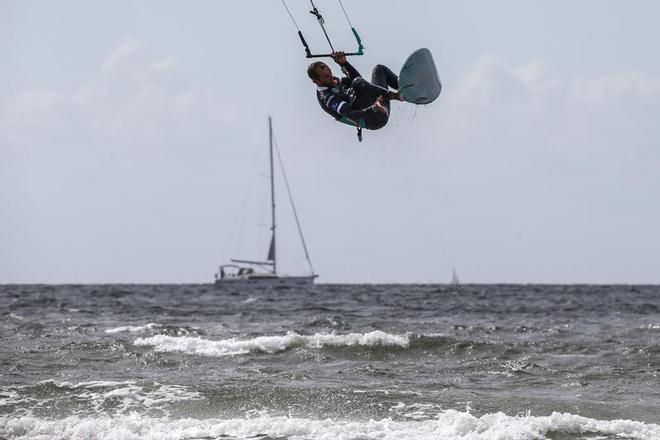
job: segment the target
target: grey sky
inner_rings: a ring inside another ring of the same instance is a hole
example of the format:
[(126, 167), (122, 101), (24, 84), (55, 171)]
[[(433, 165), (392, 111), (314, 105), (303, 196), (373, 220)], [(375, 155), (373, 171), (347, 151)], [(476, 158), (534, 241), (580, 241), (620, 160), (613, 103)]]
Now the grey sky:
[[(379, 132), (367, 132), (361, 145), (350, 128), (334, 122), (319, 108), (305, 70), (307, 62), (293, 26), (280, 1), (232, 2), (221, 1), (59, 2), (0, 0), (0, 282), (209, 282), (217, 265), (233, 257), (253, 258), (265, 255), (264, 202), (267, 116), (271, 115), (320, 282), (446, 282), (454, 265), (466, 282), (541, 282), (660, 283), (660, 5), (653, 1), (562, 1), (388, 2), (343, 0), (366, 45), (366, 56), (350, 60), (366, 76), (377, 62), (398, 70), (407, 55), (421, 46), (433, 51), (444, 85), (442, 97), (428, 108), (395, 103), (390, 124)], [(283, 268), (295, 271), (303, 261), (285, 199), (280, 198)], [(317, 1), (339, 46), (355, 47), (336, 1)], [(305, 0), (287, 1), (314, 48), (326, 49)]]

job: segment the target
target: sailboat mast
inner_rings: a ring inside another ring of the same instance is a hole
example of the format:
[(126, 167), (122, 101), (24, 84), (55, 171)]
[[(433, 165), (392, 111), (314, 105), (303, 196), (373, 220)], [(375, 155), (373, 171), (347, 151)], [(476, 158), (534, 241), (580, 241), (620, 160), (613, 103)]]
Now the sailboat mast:
[(269, 149), (270, 171), (271, 202), (271, 232), (272, 230), (271, 248), (269, 254), (273, 262), (272, 270), (273, 274), (277, 274), (276, 253), (276, 227), (275, 204), (274, 168), (273, 151), (273, 140), (272, 119), (269, 115), (268, 119), (269, 125)]

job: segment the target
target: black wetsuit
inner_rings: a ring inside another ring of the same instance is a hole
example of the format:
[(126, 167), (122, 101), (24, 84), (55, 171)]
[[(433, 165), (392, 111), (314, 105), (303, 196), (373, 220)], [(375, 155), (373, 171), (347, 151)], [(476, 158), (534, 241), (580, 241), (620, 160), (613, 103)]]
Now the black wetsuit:
[[(375, 130), (384, 127), (388, 121), (390, 106), (388, 86), (398, 91), (398, 78), (388, 67), (381, 65), (375, 66), (372, 72), (371, 83), (361, 77), (360, 73), (348, 62), (342, 66), (342, 70), (347, 76), (340, 79), (336, 78), (336, 85), (329, 87), (317, 87), (317, 98), (322, 108), (339, 121), (360, 127)], [(383, 97), (382, 103), (387, 109), (387, 114), (376, 110), (372, 106), (379, 96)]]

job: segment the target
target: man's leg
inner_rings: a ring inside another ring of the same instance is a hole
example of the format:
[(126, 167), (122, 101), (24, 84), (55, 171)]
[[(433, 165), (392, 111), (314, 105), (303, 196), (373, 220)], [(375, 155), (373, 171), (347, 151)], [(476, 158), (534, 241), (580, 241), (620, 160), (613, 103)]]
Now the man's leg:
[(371, 83), (386, 88), (390, 87), (391, 88), (397, 90), (399, 89), (398, 76), (387, 67), (380, 64), (375, 66), (372, 72)]
[(372, 83), (363, 78), (359, 77), (353, 80), (351, 87), (355, 93), (356, 98), (352, 108), (364, 108), (372, 105), (379, 96), (387, 96), (388, 92), (387, 86), (383, 87)]
[[(387, 67), (383, 65), (379, 64), (373, 68), (372, 72), (372, 76), (371, 80), (372, 84), (377, 85), (386, 89), (391, 88), (397, 90), (399, 89), (398, 76)], [(386, 96), (382, 102), (387, 109), (388, 115), (390, 111), (390, 99)]]
[(376, 65), (372, 72), (372, 79), (371, 83), (362, 78), (356, 78), (352, 83), (352, 89), (354, 90), (356, 98), (351, 107), (356, 109), (369, 107), (374, 103), (379, 96), (383, 96), (382, 103), (387, 109), (386, 113), (379, 112), (375, 110), (366, 114), (364, 118), (366, 124), (366, 128), (374, 130), (384, 127), (388, 123), (390, 108), (390, 100), (388, 97), (389, 87), (398, 90), (398, 78), (388, 67), (381, 65)]
[(390, 69), (383, 65), (378, 65), (373, 68), (371, 83), (363, 78), (359, 77), (353, 80), (351, 87), (354, 91), (356, 96), (356, 101), (352, 107), (355, 108), (363, 108), (373, 104), (373, 103), (379, 96), (383, 96), (384, 100), (388, 101), (387, 96), (389, 91), (388, 87), (398, 90), (399, 87), (397, 75), (393, 73)]
[(366, 128), (373, 130), (381, 128), (385, 126), (389, 117), (389, 101), (386, 97), (389, 89), (371, 83), (362, 78), (356, 78), (352, 83), (352, 88), (355, 93), (355, 100), (350, 107), (356, 109), (363, 109), (372, 106), (378, 97), (384, 96), (382, 102), (387, 108), (387, 113), (374, 110), (370, 110), (364, 114), (363, 118)]

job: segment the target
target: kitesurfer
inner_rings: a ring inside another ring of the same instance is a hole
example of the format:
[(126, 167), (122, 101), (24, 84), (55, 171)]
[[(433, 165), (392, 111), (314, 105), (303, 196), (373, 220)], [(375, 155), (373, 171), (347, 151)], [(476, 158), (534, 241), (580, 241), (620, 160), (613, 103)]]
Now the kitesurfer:
[(387, 67), (383, 65), (376, 65), (372, 72), (371, 82), (364, 79), (360, 74), (347, 60), (344, 52), (333, 52), (331, 56), (336, 63), (341, 67), (346, 77), (340, 78), (333, 76), (331, 69), (324, 62), (315, 62), (310, 64), (307, 71), (309, 77), (317, 86), (317, 98), (322, 108), (337, 120), (362, 128), (376, 130), (385, 126), (388, 122), (390, 111), (390, 100), (403, 100), (399, 91), (398, 77)]

